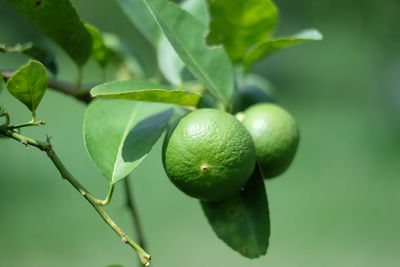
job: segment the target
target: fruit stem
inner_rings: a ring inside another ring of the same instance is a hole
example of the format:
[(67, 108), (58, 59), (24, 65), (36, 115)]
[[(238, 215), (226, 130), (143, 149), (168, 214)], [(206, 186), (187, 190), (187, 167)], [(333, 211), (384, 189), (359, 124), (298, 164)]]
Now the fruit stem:
[(68, 171), (55, 152), (50, 142), (50, 138), (48, 136), (46, 142), (39, 141), (26, 136), (20, 134), (8, 129), (0, 128), (0, 135), (8, 137), (20, 142), (26, 146), (32, 146), (44, 151), (53, 163), (61, 175), (63, 179), (67, 180), (92, 206), (104, 221), (121, 239), (123, 243), (127, 244), (133, 248), (137, 253), (139, 257), (142, 264), (146, 266), (150, 265), (150, 260), (151, 256), (141, 247), (130, 238), (111, 218), (101, 206), (98, 199), (91, 195), (87, 189)]

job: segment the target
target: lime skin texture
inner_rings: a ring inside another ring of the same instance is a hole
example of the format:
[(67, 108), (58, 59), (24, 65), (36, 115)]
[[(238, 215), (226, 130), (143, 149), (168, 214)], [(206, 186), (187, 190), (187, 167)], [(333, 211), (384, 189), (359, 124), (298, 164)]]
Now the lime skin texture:
[(294, 119), (289, 113), (277, 104), (269, 103), (263, 103), (254, 105), (244, 111), (243, 116), (242, 123), (251, 134), (255, 143), (256, 149), (257, 160), (261, 167), (264, 178), (272, 178), (278, 176), (288, 169), (296, 153), (299, 142), (299, 133), (298, 128)]
[(242, 124), (232, 115), (217, 109), (198, 109), (186, 115), (169, 128), (163, 146), (163, 164), (169, 179), (183, 192), (192, 197), (207, 201), (218, 201), (227, 198), (240, 190), (246, 183), (254, 170), (256, 161), (255, 147), (252, 137)]

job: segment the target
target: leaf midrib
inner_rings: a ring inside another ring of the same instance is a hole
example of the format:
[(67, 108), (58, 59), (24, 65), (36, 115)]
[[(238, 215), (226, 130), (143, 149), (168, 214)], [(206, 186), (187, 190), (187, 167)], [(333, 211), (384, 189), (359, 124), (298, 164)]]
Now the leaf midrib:
[[(250, 220), (249, 211), (248, 213), (247, 203), (242, 195), (240, 193), (240, 199), (241, 197), (244, 208), (246, 221), (247, 221), (249, 225), (253, 225), (252, 220)], [(257, 234), (253, 227), (249, 227), (250, 229), (251, 237), (253, 241), (257, 246), (258, 250), (258, 254), (261, 250), (260, 248), (262, 247), (259, 242), (257, 238), (256, 239)]]
[(132, 124), (141, 104), (139, 102), (139, 104), (134, 106), (134, 109), (129, 120), (121, 138), (121, 141), (118, 148), (114, 164), (113, 168), (112, 179), (111, 177), (111, 182), (113, 185), (116, 181), (115, 180), (115, 175), (117, 167), (117, 165), (121, 152), (123, 145), (123, 141), (126, 137), (129, 130), (128, 130)]
[[(149, 4), (148, 0), (143, 0), (151, 10), (152, 15), (154, 16), (158, 24), (159, 24), (163, 31), (165, 31), (162, 25), (161, 24), (162, 21), (164, 26), (167, 29), (170, 34), (174, 36), (176, 41), (181, 47), (186, 56), (191, 60), (202, 76), (211, 86), (213, 90), (212, 93), (215, 94), (218, 99), (221, 100), (224, 105), (226, 105), (226, 101), (224, 100), (224, 96), (217, 89), (218, 87), (208, 78), (209, 76), (204, 73), (197, 63), (184, 47), (177, 37), (166, 24), (163, 19), (159, 17), (161, 16), (156, 15), (153, 4)], [(211, 49), (206, 47), (206, 50), (207, 49), (211, 50)], [(184, 10), (183, 10), (183, 12), (188, 12)], [(171, 3), (167, 3), (167, 5), (169, 4)], [(205, 43), (203, 44), (206, 46)]]

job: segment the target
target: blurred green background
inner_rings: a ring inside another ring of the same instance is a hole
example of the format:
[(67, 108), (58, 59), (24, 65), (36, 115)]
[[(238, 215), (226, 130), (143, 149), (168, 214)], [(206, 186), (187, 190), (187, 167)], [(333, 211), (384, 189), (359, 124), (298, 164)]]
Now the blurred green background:
[[(378, 1), (335, 0), (303, 1), (276, 0), (282, 14), (278, 35), (290, 34), (307, 27), (317, 27), (324, 35), (324, 41), (301, 45), (278, 54), (259, 63), (255, 69), (274, 83), (278, 101), (294, 115), (299, 122), (302, 138), (299, 150), (293, 165), (282, 177), (267, 182), (272, 228), (270, 247), (266, 256), (253, 260), (246, 259), (230, 249), (214, 235), (196, 200), (188, 198), (170, 184), (161, 166), (160, 143), (133, 175), (132, 184), (147, 238), (154, 266), (227, 267), (257, 266), (292, 267), (370, 267), (394, 267), (400, 264), (400, 23), (400, 2), (396, 0)], [(43, 153), (33, 148), (27, 148), (12, 141), (0, 139), (0, 267), (101, 267), (115, 263), (131, 266), (136, 266), (136, 257), (130, 248), (123, 245), (89, 205), (68, 183), (63, 181), (53, 166)], [(82, 125), (85, 106), (71, 98), (52, 91), (47, 91), (37, 116), (47, 122), (46, 127), (30, 129), (23, 132), (43, 139), (47, 133), (52, 136), (55, 148), (72, 173), (98, 197), (105, 194), (107, 182), (93, 166), (84, 150), (82, 136)], [(47, 46), (57, 55), (60, 71), (59, 78), (67, 80), (75, 79), (76, 71), (70, 59), (57, 47), (45, 38), (4, 2), (0, 0), (0, 43), (11, 45), (18, 42), (33, 41)], [(72, 0), (84, 20), (98, 26), (102, 31), (115, 32), (135, 44), (134, 49), (142, 55), (146, 55), (146, 43), (137, 44), (137, 34), (114, 1)], [(124, 194), (119, 184), (110, 212), (123, 227), (132, 230), (124, 203)], [(1, 100), (17, 123), (30, 120), (29, 114), (22, 105), (3, 92)], [(25, 57), (14, 54), (0, 54), (0, 69), (15, 69), (26, 61)], [(95, 81), (101, 76), (98, 67), (91, 61), (85, 70), (85, 82)]]

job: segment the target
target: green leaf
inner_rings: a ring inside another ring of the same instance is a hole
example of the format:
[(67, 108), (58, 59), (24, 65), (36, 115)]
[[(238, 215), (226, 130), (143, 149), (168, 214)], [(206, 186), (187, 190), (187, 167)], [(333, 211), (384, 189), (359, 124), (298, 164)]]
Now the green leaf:
[[(182, 86), (182, 80), (181, 73), (184, 68), (184, 64), (171, 45), (164, 34), (160, 39), (158, 46), (157, 54), (158, 64), (161, 71), (167, 80), (171, 83), (177, 86)], [(189, 12), (198, 19), (204, 24), (208, 23), (209, 17), (207, 10), (208, 8), (205, 0), (187, 0), (181, 3), (181, 7)]]
[(225, 50), (221, 47), (216, 47), (210, 48), (206, 46), (204, 38), (207, 30), (206, 26), (192, 15), (175, 4), (164, 0), (141, 0), (148, 5), (148, 7), (172, 46), (186, 66), (193, 74), (200, 81), (204, 84), (211, 93), (227, 106), (231, 98), (233, 91), (233, 69)]
[(291, 37), (282, 37), (261, 42), (254, 46), (247, 54), (244, 60), (244, 66), (246, 70), (249, 70), (253, 63), (262, 58), (268, 56), (285, 48), (298, 44), (310, 41), (322, 40), (322, 34), (318, 30), (314, 29), (307, 29)]
[(34, 60), (30, 60), (27, 64), (18, 69), (10, 78), (7, 82), (7, 88), (10, 93), (16, 98), (28, 107), (31, 111), (35, 118), (35, 112), (47, 88), (48, 79), (47, 72), (44, 66), (39, 62)]
[(12, 47), (8, 47), (3, 44), (0, 44), (0, 52), (6, 53), (11, 52), (15, 52), (24, 54), (30, 57), (39, 61), (51, 72), (55, 75), (57, 74), (58, 70), (56, 62), (54, 56), (46, 50), (43, 49), (37, 46), (35, 46), (30, 42), (23, 44), (16, 44), (16, 45)]
[(207, 25), (208, 21), (209, 23), (210, 16), (208, 11), (208, 7), (207, 0), (185, 0), (180, 4), (181, 8), (187, 11), (204, 24)]
[(225, 200), (218, 202), (201, 202), (203, 209), (208, 220), (217, 236), (225, 242), (230, 247), (244, 256), (250, 258), (255, 258), (265, 254), (268, 247), (270, 232), (270, 226), (268, 204), (264, 184), (259, 170), (257, 167), (249, 181), (244, 188), (244, 190)]
[(157, 54), (158, 65), (160, 70), (168, 82), (178, 87), (182, 86), (182, 79), (181, 74), (184, 68), (184, 64), (170, 44), (167, 38), (164, 36), (160, 39), (158, 47)]
[(182, 90), (171, 90), (164, 86), (147, 81), (131, 80), (129, 81), (115, 81), (102, 84), (92, 89), (90, 94), (94, 97), (110, 98), (119, 99), (132, 100), (153, 102), (177, 104), (184, 106), (196, 106), (200, 99), (201, 95), (197, 93), (193, 93)]
[(86, 111), (83, 130), (85, 145), (90, 157), (94, 163), (102, 173), (111, 183), (115, 183), (122, 179), (138, 166), (147, 155), (164, 130), (174, 110), (167, 105), (117, 100), (100, 99), (92, 102), (88, 107)]
[(116, 71), (117, 71), (116, 76), (119, 80), (125, 80), (134, 78), (138, 79), (144, 77), (144, 73), (142, 68), (134, 54), (126, 43), (117, 36), (117, 35), (109, 33), (104, 33), (103, 36), (104, 42), (109, 51), (109, 63), (117, 68)]
[(155, 47), (161, 35), (161, 32), (157, 24), (149, 10), (146, 6), (143, 0), (117, 0), (117, 2), (120, 6), (122, 10), (148, 41)]
[(37, 0), (33, 1), (19, 0), (5, 0), (16, 9), (31, 23), (65, 50), (65, 51), (74, 61), (79, 66), (83, 65), (89, 57), (91, 53), (91, 37), (88, 31), (87, 31), (74, 8), (68, 0)]
[(268, 39), (275, 29), (278, 21), (278, 12), (277, 8), (272, 1), (268, 0), (231, 0), (227, 1), (223, 0), (209, 0), (211, 17), (210, 30), (207, 40), (210, 45), (223, 44), (233, 62), (240, 62), (243, 58), (249, 48), (260, 41)]
[(92, 39), (92, 53), (91, 51), (92, 56), (95, 60), (100, 66), (101, 68), (105, 69), (109, 62), (109, 51), (103, 39), (103, 37), (101, 33), (97, 28), (92, 25), (88, 24), (85, 24), (86, 29), (88, 30), (91, 35)]

